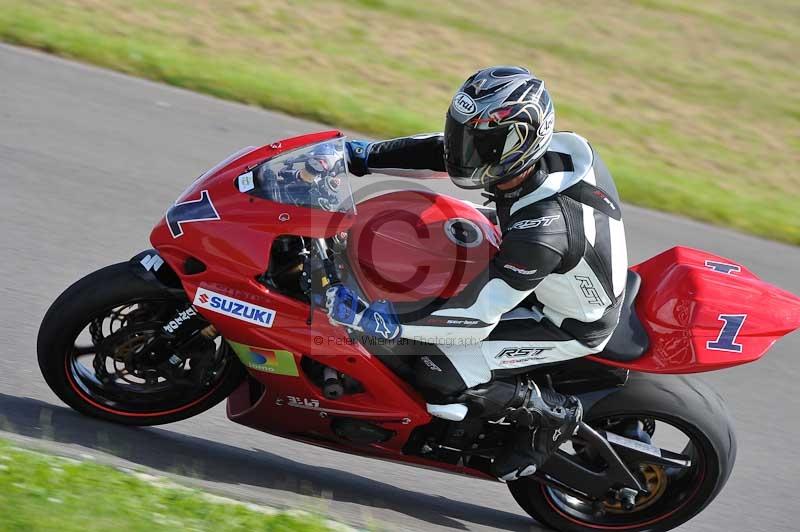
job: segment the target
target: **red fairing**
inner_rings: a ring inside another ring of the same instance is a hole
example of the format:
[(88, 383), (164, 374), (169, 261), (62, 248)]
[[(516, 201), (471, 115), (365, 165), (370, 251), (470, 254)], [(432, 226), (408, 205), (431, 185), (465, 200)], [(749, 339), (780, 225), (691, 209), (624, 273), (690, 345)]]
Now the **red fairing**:
[(800, 327), (800, 298), (788, 292), (763, 281), (743, 266), (729, 259), (691, 248), (675, 247), (634, 267), (643, 280), (636, 304), (637, 312), (649, 335), (651, 344), (650, 350), (640, 359), (627, 363), (616, 363), (594, 357), (597, 361), (638, 371), (660, 373), (692, 373), (715, 370), (751, 362), (760, 358), (778, 339)]
[[(486, 477), (484, 473), (459, 465), (444, 464), (404, 454), (402, 450), (414, 429), (431, 421), (423, 399), (413, 388), (347, 335), (345, 329), (330, 323), (324, 310), (317, 306), (312, 325), (308, 325), (309, 305), (263, 285), (256, 280), (267, 270), (271, 246), (280, 234), (327, 238), (352, 227), (354, 215), (277, 203), (246, 194), (237, 189), (237, 178), (263, 162), (285, 152), (342, 136), (333, 131), (284, 140), (263, 147), (244, 149), (198, 178), (176, 201), (176, 205), (187, 203), (193, 209), (180, 226), (162, 219), (150, 234), (153, 246), (179, 276), (188, 297), (232, 347), (251, 374), (228, 399), (228, 415), (231, 420), (267, 432), (340, 450)], [(303, 367), (308, 358), (340, 371), (363, 384), (363, 391), (328, 400)], [(431, 233), (442, 230), (442, 217), (448, 214), (489, 223), (471, 207), (450, 198), (429, 197), (426, 204), (438, 207), (424, 213), (411, 204), (406, 210), (420, 213), (422, 223)], [(368, 420), (393, 434), (387, 441), (366, 446), (342, 439), (333, 431), (333, 419)], [(210, 311), (205, 302), (215, 297), (266, 310), (274, 317), (269, 324), (254, 324), (232, 314)], [(357, 206), (360, 220), (381, 209), (369, 201), (365, 207)], [(187, 258), (200, 259), (206, 268), (200, 272), (187, 267)], [(410, 251), (400, 255), (396, 250), (392, 254), (410, 262)], [(390, 208), (404, 210), (403, 206), (393, 203)], [(446, 245), (442, 234), (437, 245)], [(484, 265), (490, 254), (483, 254)]]
[(497, 251), (500, 237), (498, 230), (474, 207), (462, 201), (434, 193), (418, 191), (398, 191), (379, 196), (358, 204), (358, 217), (349, 234), (348, 259), (367, 298), (372, 301), (386, 299), (397, 302), (413, 302), (437, 297), (450, 298), (459, 292), (483, 270)]
[(175, 203), (179, 204), (201, 200), (210, 201), (218, 216), (218, 220), (199, 222), (184, 222), (179, 229), (182, 233), (179, 238), (172, 235), (177, 228), (170, 228), (163, 217), (150, 234), (151, 243), (177, 272), (183, 271), (185, 258), (192, 256), (231, 277), (247, 277), (252, 279), (266, 270), (271, 245), (274, 238), (281, 234), (294, 234), (312, 237), (329, 237), (349, 227), (352, 222), (352, 215), (281, 204), (240, 193), (236, 186), (237, 177), (266, 160), (293, 149), (342, 136), (338, 131), (327, 131), (288, 139), (258, 148), (245, 149), (204, 174), (185, 190)]

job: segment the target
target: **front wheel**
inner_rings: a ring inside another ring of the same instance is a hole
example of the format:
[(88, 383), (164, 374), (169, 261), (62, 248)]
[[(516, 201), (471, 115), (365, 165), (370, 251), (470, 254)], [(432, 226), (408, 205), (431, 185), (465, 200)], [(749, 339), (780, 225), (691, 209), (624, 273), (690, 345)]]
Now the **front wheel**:
[(127, 263), (120, 263), (99, 270), (83, 278), (64, 291), (50, 307), (40, 326), (37, 345), (39, 366), (46, 381), (59, 398), (76, 410), (95, 417), (127, 425), (156, 425), (182, 420), (207, 410), (227, 397), (244, 378), (246, 371), (222, 339), (198, 335), (180, 361), (166, 362), (163, 355), (147, 348), (164, 332), (162, 328), (178, 311), (188, 305), (186, 298), (177, 298), (132, 273)]
[(721, 491), (733, 468), (736, 452), (736, 442), (730, 417), (719, 395), (697, 378), (633, 374), (626, 386), (595, 404), (584, 416), (584, 420), (594, 428), (629, 437), (635, 437), (659, 447), (691, 457), (691, 466), (685, 469), (670, 468), (648, 463), (627, 464), (647, 488), (649, 495), (638, 497), (634, 508), (623, 508), (621, 503), (609, 500), (592, 504), (540, 483), (533, 479), (524, 478), (508, 485), (517, 502), (535, 519), (559, 531), (570, 532), (620, 531), (629, 532), (653, 532), (670, 530), (687, 521), (704, 509)]

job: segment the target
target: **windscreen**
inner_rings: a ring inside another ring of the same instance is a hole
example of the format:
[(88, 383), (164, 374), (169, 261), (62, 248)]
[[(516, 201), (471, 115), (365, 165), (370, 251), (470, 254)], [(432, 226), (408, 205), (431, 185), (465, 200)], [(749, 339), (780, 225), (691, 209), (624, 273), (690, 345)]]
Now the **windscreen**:
[(237, 186), (241, 192), (280, 203), (335, 212), (354, 212), (354, 204), (346, 164), (344, 138), (340, 137), (287, 152), (265, 162), (237, 178)]

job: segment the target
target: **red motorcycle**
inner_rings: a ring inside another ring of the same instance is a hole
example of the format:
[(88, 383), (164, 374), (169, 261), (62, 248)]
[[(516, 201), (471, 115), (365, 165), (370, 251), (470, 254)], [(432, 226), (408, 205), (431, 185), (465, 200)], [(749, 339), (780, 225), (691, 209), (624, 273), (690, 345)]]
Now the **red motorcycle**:
[[(514, 429), (502, 421), (470, 417), (458, 422), (431, 416), (409, 380), (408, 357), (395, 356), (393, 344), (364, 339), (329, 321), (321, 302), (327, 285), (344, 282), (370, 301), (423, 302), (456, 294), (480, 272), (497, 248), (500, 236), (491, 213), (464, 201), (426, 191), (393, 191), (355, 203), (347, 174), (343, 136), (335, 131), (297, 137), (236, 153), (194, 181), (151, 232), (152, 249), (88, 275), (60, 294), (43, 319), (38, 338), (38, 363), (48, 384), (65, 403), (85, 414), (127, 425), (156, 425), (189, 418), (226, 399), (229, 419), (267, 433), (337, 450), (491, 479), (490, 464)], [(758, 360), (777, 339), (800, 327), (800, 298), (766, 283), (737, 262), (694, 249), (675, 247), (630, 269), (621, 322), (603, 354), (532, 369), (530, 378), (582, 399), (585, 415), (578, 432), (535, 475), (508, 484), (514, 498), (535, 519), (561, 531), (620, 530), (668, 530), (685, 522), (705, 508), (724, 487), (734, 464), (736, 445), (730, 417), (720, 396), (697, 379), (676, 375), (716, 370)]]

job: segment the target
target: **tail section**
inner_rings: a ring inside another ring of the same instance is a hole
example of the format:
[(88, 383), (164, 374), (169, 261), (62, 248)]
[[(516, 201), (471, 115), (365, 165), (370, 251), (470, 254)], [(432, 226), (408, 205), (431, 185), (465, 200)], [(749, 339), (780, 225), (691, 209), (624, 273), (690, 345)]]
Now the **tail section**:
[(788, 292), (763, 281), (745, 267), (731, 260), (691, 248), (675, 247), (632, 268), (642, 276), (642, 285), (636, 303), (636, 310), (650, 337), (651, 347), (645, 355), (634, 361), (620, 365), (639, 371), (661, 373), (691, 373), (715, 370), (758, 360), (778, 339), (800, 327), (800, 298)]

